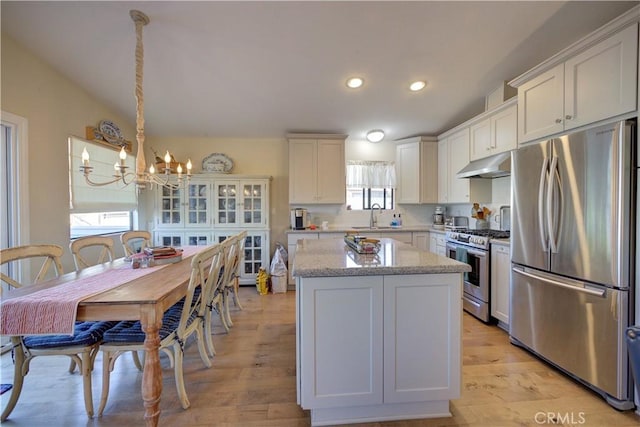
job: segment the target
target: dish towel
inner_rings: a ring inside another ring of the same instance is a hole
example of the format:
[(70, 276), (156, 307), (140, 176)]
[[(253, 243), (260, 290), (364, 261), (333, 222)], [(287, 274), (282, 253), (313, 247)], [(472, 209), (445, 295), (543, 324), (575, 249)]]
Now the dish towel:
[[(468, 256), (467, 251), (466, 249), (459, 246), (457, 246), (455, 250), (456, 252), (456, 260), (463, 263), (468, 264)], [(463, 276), (465, 281), (468, 281), (469, 277), (469, 273), (464, 271)]]

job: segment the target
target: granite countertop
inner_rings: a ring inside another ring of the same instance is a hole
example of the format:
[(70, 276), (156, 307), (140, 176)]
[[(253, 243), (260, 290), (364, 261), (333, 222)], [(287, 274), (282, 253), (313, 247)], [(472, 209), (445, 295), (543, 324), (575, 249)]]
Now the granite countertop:
[(510, 246), (510, 239), (508, 238), (503, 238), (499, 239), (495, 238), (494, 239), (490, 239), (490, 243), (493, 244), (497, 244), (506, 246)]
[(347, 246), (342, 238), (336, 239), (302, 240), (298, 241), (292, 272), (292, 276), (311, 277), (326, 277), (380, 275), (430, 274), (447, 273), (459, 273), (471, 271), (471, 267), (467, 264), (426, 251), (418, 249), (410, 245), (387, 238), (380, 239), (381, 248), (378, 254), (359, 254)]
[[(407, 226), (393, 227), (372, 228), (374, 229), (366, 228), (359, 228), (356, 230), (363, 233), (369, 233), (373, 232), (377, 233), (394, 232), (430, 232), (445, 233), (445, 230), (437, 230), (432, 228), (431, 225), (411, 225)], [(308, 233), (341, 233), (355, 229), (353, 227), (343, 226), (333, 226), (328, 229), (324, 230), (319, 227), (314, 230), (308, 228), (303, 230), (295, 230), (291, 229), (285, 230), (285, 234)]]

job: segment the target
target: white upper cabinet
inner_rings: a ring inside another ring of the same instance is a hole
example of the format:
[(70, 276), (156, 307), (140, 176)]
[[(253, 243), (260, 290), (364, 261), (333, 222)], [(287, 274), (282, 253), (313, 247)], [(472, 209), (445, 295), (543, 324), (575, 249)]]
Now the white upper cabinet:
[(441, 139), (438, 143), (438, 203), (456, 203), (491, 202), (491, 180), (478, 178), (457, 178), (456, 174), (469, 163), (470, 131), (470, 127), (464, 127), (457, 130), (453, 133)]
[(298, 134), (289, 134), (287, 137), (289, 141), (289, 204), (344, 204), (346, 200), (345, 153), (345, 145), (346, 135)]
[(470, 128), (470, 161), (476, 160), (510, 150), (517, 148), (517, 99), (513, 98), (491, 111), (481, 114), (478, 119), (474, 119)]
[(637, 110), (638, 87), (637, 71), (638, 51), (638, 23), (635, 22), (605, 38), (604, 36), (613, 30), (608, 25), (510, 83), (518, 88), (518, 141), (522, 143), (542, 138), (571, 129)]
[(602, 119), (635, 110), (636, 104), (637, 66), (638, 44), (638, 24), (634, 24), (582, 53), (566, 61), (565, 66), (565, 129), (581, 126)]
[(214, 182), (214, 218), (215, 224), (219, 227), (239, 227), (264, 228), (268, 226), (268, 181), (264, 179), (256, 180), (222, 180)]
[(518, 139), (520, 143), (553, 134), (564, 130), (563, 119), (564, 64), (561, 64), (545, 72), (518, 88), (518, 102), (520, 106), (518, 117), (518, 126), (519, 132)]
[(157, 193), (157, 208), (155, 214), (156, 227), (163, 228), (185, 227), (192, 228), (207, 228), (211, 226), (210, 191), (211, 187), (211, 183), (207, 181), (198, 181), (197, 179), (192, 181), (184, 188), (172, 189), (165, 187), (161, 187)]
[(436, 203), (438, 199), (438, 143), (436, 137), (415, 137), (398, 141), (396, 149), (397, 193), (397, 203), (413, 204), (424, 203)]

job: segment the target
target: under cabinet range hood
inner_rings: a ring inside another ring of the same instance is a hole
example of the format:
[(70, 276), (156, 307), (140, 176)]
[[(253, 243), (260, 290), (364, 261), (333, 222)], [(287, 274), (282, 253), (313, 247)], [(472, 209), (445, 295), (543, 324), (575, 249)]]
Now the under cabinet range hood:
[(485, 158), (476, 160), (471, 162), (456, 174), (456, 178), (496, 178), (508, 176), (511, 174), (511, 152), (504, 152)]

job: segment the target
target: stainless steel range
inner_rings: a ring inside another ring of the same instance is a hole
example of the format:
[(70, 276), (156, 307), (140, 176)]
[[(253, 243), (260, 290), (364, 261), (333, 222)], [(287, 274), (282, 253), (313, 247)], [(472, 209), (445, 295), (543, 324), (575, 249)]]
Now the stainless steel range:
[(490, 322), (490, 240), (498, 238), (510, 238), (510, 231), (486, 229), (482, 230), (466, 229), (462, 230), (452, 230), (446, 232), (446, 252), (448, 257), (471, 265), (472, 271), (464, 275), (463, 309), (484, 322)]

